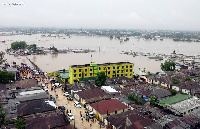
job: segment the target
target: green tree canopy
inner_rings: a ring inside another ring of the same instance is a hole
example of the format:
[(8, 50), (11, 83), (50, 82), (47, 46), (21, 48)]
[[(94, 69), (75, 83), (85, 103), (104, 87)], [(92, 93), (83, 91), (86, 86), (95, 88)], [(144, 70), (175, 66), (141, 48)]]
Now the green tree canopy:
[(4, 60), (4, 57), (5, 53), (1, 51), (0, 54), (0, 65), (4, 63), (6, 60), (5, 58)]
[(4, 70), (5, 71), (0, 71), (0, 83), (8, 83), (15, 80), (15, 75), (12, 73), (10, 73)]
[(100, 86), (105, 85), (106, 79), (106, 77), (105, 72), (101, 72), (97, 73), (97, 76), (95, 80), (95, 85)]
[(27, 49), (32, 50), (34, 53), (36, 51), (37, 47), (37, 45), (35, 44), (30, 44), (32, 45), (28, 45)]
[(182, 82), (180, 80), (176, 78), (172, 78), (172, 83), (174, 84), (178, 84)]
[(170, 89), (170, 93), (171, 91), (172, 95), (176, 95), (177, 93), (177, 91), (173, 89)]
[(25, 41), (20, 41), (18, 42), (17, 40), (15, 43), (14, 41), (11, 45), (11, 48), (15, 50), (20, 49), (24, 49), (28, 46), (27, 45)]
[(144, 103), (144, 99), (143, 101), (140, 97), (133, 94), (132, 94), (128, 96), (128, 99), (135, 101), (137, 104), (144, 105), (145, 101)]
[(174, 71), (176, 67), (176, 63), (172, 61), (164, 61), (166, 62), (160, 64), (162, 65), (160, 66), (163, 71)]
[(191, 78), (190, 77), (186, 77), (185, 80), (186, 81), (191, 81)]
[(25, 124), (26, 124), (24, 120), (21, 118), (17, 119), (15, 122), (15, 126), (16, 124), (17, 129), (25, 129)]

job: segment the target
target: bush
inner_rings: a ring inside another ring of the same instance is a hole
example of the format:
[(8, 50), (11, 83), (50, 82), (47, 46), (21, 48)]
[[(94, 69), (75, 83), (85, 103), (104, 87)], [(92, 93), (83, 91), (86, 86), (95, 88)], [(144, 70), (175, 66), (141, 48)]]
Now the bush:
[(170, 89), (170, 93), (171, 91), (172, 95), (176, 95), (177, 93), (177, 91), (173, 89)]
[(128, 96), (128, 99), (135, 101), (137, 104), (144, 105), (145, 101), (144, 103), (144, 99), (143, 101), (140, 97), (133, 94), (132, 94)]
[(180, 80), (176, 78), (172, 78), (173, 85), (174, 84), (178, 84), (182, 82)]
[(15, 80), (15, 75), (12, 73), (6, 72), (8, 71), (0, 71), (0, 83), (8, 83)]
[(191, 78), (190, 77), (186, 77), (185, 80), (186, 81), (191, 81)]

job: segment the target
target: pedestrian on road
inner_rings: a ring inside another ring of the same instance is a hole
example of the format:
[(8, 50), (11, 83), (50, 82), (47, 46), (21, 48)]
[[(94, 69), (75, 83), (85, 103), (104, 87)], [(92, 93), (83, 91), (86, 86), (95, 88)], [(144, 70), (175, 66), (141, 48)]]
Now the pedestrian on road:
[(90, 122), (90, 127), (92, 127), (92, 124)]
[(71, 114), (71, 109), (70, 112)]
[(79, 115), (82, 117), (82, 114)]

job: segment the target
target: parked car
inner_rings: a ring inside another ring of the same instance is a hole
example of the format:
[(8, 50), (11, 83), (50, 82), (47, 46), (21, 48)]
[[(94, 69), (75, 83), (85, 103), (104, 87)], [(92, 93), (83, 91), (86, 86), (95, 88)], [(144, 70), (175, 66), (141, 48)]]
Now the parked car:
[(74, 120), (74, 116), (70, 113), (69, 114), (68, 112), (67, 117), (69, 120)]
[(69, 94), (70, 93), (66, 92), (65, 91), (64, 96), (68, 97), (66, 96), (69, 96)]
[(73, 101), (73, 98), (72, 97), (68, 97), (67, 100), (72, 101)]
[(58, 106), (58, 109), (64, 111), (65, 111), (65, 107), (63, 106)]
[(77, 101), (75, 101), (74, 104), (75, 107), (81, 108), (81, 104)]

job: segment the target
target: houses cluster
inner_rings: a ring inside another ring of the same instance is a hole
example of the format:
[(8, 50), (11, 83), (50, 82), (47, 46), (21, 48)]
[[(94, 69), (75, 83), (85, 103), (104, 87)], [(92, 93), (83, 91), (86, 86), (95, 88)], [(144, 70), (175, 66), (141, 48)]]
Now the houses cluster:
[[(17, 66), (16, 69), (18, 69), (17, 72), (21, 78), (16, 77), (16, 81), (8, 84), (0, 84), (0, 98), (1, 108), (3, 108), (3, 113), (7, 114), (6, 115), (4, 120), (10, 122), (7, 124), (2, 124), (1, 127), (4, 128), (16, 128), (14, 122), (20, 118), (22, 118), (25, 122), (25, 128), (30, 129), (40, 129), (49, 128), (66, 129), (70, 129), (72, 128), (69, 121), (62, 110), (59, 110), (55, 103), (51, 100), (47, 90), (41, 87), (38, 82), (38, 78), (34, 76), (34, 71), (38, 71), (34, 69), (30, 69), (30, 67), (24, 67), (24, 63), (22, 66)], [(42, 72), (40, 72), (41, 74), (42, 76)], [(25, 75), (26, 73), (26, 77), (24, 77)]]
[[(79, 83), (72, 84), (68, 84), (66, 90), (78, 101), (88, 110), (94, 114), (96, 118), (109, 128), (115, 129), (116, 128), (122, 129), (127, 128), (133, 129), (134, 128), (147, 128), (151, 129), (168, 128), (194, 128), (200, 126), (200, 100), (198, 96), (200, 92), (199, 88), (200, 88), (199, 82), (194, 79), (198, 76), (194, 77), (181, 70), (173, 73), (157, 73), (152, 75), (142, 76), (136, 79), (124, 77), (114, 77), (106, 80), (106, 86), (98, 87), (94, 85), (93, 81), (83, 81)], [(136, 101), (131, 100), (129, 97), (130, 95), (134, 95), (141, 99), (145, 103), (140, 104)], [(174, 94), (171, 90), (176, 90), (177, 94)]]

